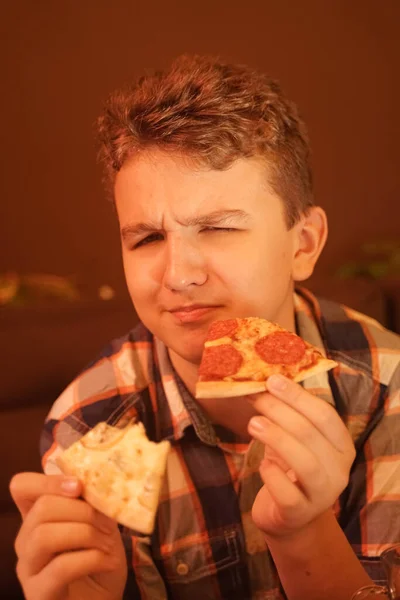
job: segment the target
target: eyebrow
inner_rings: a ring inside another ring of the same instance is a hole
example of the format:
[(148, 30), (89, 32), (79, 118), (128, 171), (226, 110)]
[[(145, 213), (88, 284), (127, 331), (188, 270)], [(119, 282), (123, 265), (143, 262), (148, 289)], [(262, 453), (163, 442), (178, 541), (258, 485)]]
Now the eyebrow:
[[(184, 221), (177, 221), (184, 226), (214, 226), (223, 224), (228, 225), (236, 220), (249, 221), (250, 215), (246, 212), (239, 209), (234, 209), (230, 210), (220, 210), (214, 211), (208, 214), (191, 217)], [(163, 231), (163, 228), (155, 222), (147, 221), (149, 222), (135, 223), (130, 223), (121, 228), (121, 237), (125, 240), (132, 237), (151, 232), (158, 232)]]

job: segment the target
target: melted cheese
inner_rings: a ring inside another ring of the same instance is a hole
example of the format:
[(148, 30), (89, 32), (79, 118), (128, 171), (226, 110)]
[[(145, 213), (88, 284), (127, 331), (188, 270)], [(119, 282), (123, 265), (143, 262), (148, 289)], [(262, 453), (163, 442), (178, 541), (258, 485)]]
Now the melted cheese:
[(127, 508), (133, 513), (143, 511), (143, 506), (155, 513), (162, 481), (165, 470), (166, 460), (170, 445), (167, 441), (155, 443), (148, 440), (142, 423), (131, 425), (122, 431), (100, 422), (96, 427), (65, 451), (61, 457), (60, 466), (66, 465), (73, 468), (74, 474), (84, 482), (85, 488), (107, 500), (112, 508), (110, 515), (118, 520), (119, 514)]
[(277, 331), (287, 331), (275, 324), (265, 320), (257, 318), (249, 318), (247, 319), (237, 319), (238, 323), (238, 330), (234, 333), (232, 337), (227, 336), (214, 340), (206, 341), (205, 347), (210, 347), (222, 345), (231, 345), (240, 353), (243, 358), (243, 362), (241, 367), (235, 375), (223, 378), (223, 381), (251, 380), (256, 381), (263, 381), (273, 374), (278, 373), (289, 375), (294, 375), (300, 372), (304, 368), (309, 366), (313, 363), (312, 356), (320, 354), (304, 341), (306, 348), (306, 352), (302, 360), (294, 365), (271, 364), (266, 362), (259, 356), (254, 347), (258, 340)]

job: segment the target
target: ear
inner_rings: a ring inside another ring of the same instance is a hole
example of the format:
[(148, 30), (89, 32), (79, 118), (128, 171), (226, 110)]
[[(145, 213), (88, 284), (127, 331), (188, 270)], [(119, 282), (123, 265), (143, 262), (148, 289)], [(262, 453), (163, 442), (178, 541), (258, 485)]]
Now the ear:
[(300, 220), (294, 227), (294, 254), (292, 266), (292, 276), (294, 281), (304, 281), (312, 275), (316, 263), (325, 245), (328, 233), (328, 227), (326, 213), (322, 208), (315, 206), (310, 209), (307, 214), (302, 216)]

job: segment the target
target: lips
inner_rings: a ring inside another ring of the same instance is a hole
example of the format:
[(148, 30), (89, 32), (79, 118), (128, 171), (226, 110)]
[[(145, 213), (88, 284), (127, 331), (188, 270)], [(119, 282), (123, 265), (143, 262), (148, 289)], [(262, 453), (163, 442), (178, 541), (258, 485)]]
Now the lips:
[(210, 308), (214, 307), (212, 305), (198, 304), (194, 304), (190, 305), (186, 305), (178, 306), (174, 308), (170, 309), (170, 312), (191, 312), (191, 311), (200, 309), (205, 308)]
[(191, 305), (177, 307), (170, 310), (169, 311), (173, 317), (177, 319), (180, 323), (187, 322), (193, 322), (201, 319), (206, 316), (212, 311), (218, 307), (211, 305), (205, 305), (195, 304)]

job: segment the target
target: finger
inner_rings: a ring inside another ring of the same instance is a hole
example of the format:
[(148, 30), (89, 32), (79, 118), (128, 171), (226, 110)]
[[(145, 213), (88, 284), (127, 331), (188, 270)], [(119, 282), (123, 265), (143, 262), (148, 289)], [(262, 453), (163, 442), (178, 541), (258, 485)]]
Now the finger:
[(253, 437), (268, 445), (294, 472), (297, 479), (301, 486), (302, 490), (307, 498), (312, 498), (328, 483), (326, 471), (313, 453), (293, 436), (277, 425), (259, 416), (251, 419), (249, 423), (249, 431)]
[(272, 394), (284, 402), (291, 406), (309, 420), (330, 442), (340, 453), (351, 451), (353, 446), (347, 429), (336, 411), (325, 401), (309, 393), (299, 384), (281, 375), (274, 375), (269, 377), (266, 383), (267, 390)]
[(39, 498), (28, 514), (15, 541), (15, 549), (17, 556), (21, 556), (24, 552), (25, 548), (30, 544), (30, 539), (37, 527), (45, 523), (55, 526), (60, 523), (83, 523), (90, 524), (104, 534), (109, 535), (117, 529), (117, 523), (92, 507), (84, 500), (51, 495), (44, 495)]
[(268, 460), (263, 460), (260, 466), (260, 474), (269, 494), (279, 508), (277, 509), (282, 515), (288, 511), (305, 507), (308, 503), (306, 499), (296, 484), (291, 481), (290, 477), (275, 463)]
[(313, 423), (302, 414), (283, 401), (269, 394), (263, 403), (263, 414), (267, 417), (269, 421), (278, 425), (305, 445), (314, 453), (317, 458), (322, 457), (326, 460), (337, 460), (341, 454), (339, 455), (337, 450), (323, 434), (317, 429)]
[[(288, 464), (271, 448), (268, 444), (264, 444), (264, 460), (275, 462), (287, 475), (291, 470)], [(269, 420), (265, 417), (261, 417), (267, 421)], [(249, 432), (251, 436), (251, 433), (249, 428)]]
[(9, 487), (11, 495), (23, 519), (26, 517), (32, 507), (40, 496), (48, 494), (62, 495), (69, 497), (78, 497), (82, 492), (82, 485), (77, 478), (60, 475), (46, 475), (38, 473), (19, 473), (12, 478)]
[(291, 470), (289, 466), (282, 458), (277, 455), (275, 451), (274, 451), (267, 445), (265, 445), (264, 458), (266, 460), (268, 460), (275, 463), (286, 473), (287, 473)]
[(57, 554), (65, 552), (86, 549), (97, 549), (106, 554), (110, 553), (115, 546), (113, 538), (101, 532), (92, 525), (85, 523), (66, 523), (46, 523), (42, 524), (35, 529), (30, 536), (29, 543), (26, 547), (24, 555), (24, 560), (28, 566), (27, 573), (28, 577), (38, 574)]
[[(106, 572), (111, 572), (117, 568), (117, 561), (116, 557), (110, 554), (105, 554), (99, 550), (94, 549), (63, 553), (57, 556), (37, 575), (31, 578), (25, 587), (29, 593), (29, 588), (33, 590), (41, 590), (40, 600), (52, 600), (59, 597), (60, 591), (67, 586), (85, 576)], [(19, 567), (19, 577), (23, 580), (26, 575), (24, 566)]]

